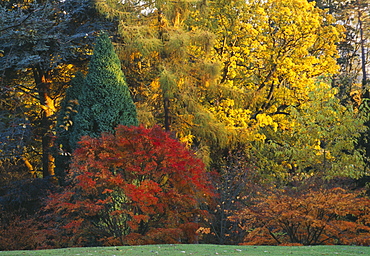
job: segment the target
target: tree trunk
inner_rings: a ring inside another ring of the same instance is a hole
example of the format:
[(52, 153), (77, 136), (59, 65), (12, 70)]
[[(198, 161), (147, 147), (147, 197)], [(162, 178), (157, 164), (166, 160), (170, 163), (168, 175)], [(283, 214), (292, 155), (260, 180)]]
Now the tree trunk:
[(362, 18), (362, 14), (361, 10), (358, 10), (358, 21), (360, 36), (361, 55), (361, 59), (362, 75), (362, 85), (364, 89), (365, 89), (367, 81), (366, 61), (365, 40), (364, 37), (364, 32)]
[(34, 68), (33, 72), (37, 90), (38, 90), (40, 105), (42, 109), (41, 116), (41, 125), (40, 129), (42, 140), (42, 168), (43, 177), (46, 178), (54, 175), (54, 158), (52, 154), (51, 150), (53, 146), (52, 121), (52, 117), (55, 112), (54, 100), (50, 96), (50, 87), (51, 83), (46, 72), (40, 68)]
[[(170, 99), (166, 96), (166, 92), (163, 91), (163, 101), (164, 121), (164, 126), (166, 131), (170, 131)], [(164, 29), (165, 23), (163, 19), (163, 14), (161, 8), (159, 8), (158, 13), (158, 26), (159, 38), (162, 42), (164, 46), (165, 42), (165, 40), (163, 36), (164, 34)], [(167, 54), (163, 51), (162, 51), (161, 55), (163, 59), (166, 59), (167, 58)]]
[(164, 97), (164, 123), (165, 129), (166, 131), (170, 131), (170, 101), (167, 97)]

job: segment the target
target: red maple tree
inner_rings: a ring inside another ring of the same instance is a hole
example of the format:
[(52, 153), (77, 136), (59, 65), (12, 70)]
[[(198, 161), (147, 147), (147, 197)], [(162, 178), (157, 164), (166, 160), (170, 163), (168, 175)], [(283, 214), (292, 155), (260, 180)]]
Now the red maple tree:
[(67, 176), (69, 184), (62, 193), (51, 195), (47, 208), (60, 216), (59, 225), (65, 236), (67, 245), (77, 245), (108, 244), (112, 245), (133, 244), (166, 243), (195, 242), (197, 238), (196, 231), (199, 227), (199, 222), (205, 211), (200, 210), (200, 206), (208, 201), (214, 195), (203, 163), (196, 155), (158, 126), (148, 129), (142, 126), (136, 127), (117, 126), (115, 134), (106, 133), (99, 138), (83, 137), (79, 144), (79, 148), (74, 152), (71, 167)]

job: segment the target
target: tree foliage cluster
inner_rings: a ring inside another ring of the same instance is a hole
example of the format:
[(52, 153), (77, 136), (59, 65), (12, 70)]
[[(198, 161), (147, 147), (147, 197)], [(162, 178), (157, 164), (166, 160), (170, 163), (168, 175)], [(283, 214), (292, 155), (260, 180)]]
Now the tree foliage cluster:
[(236, 212), (237, 213), (229, 218), (241, 224), (242, 228), (248, 231), (244, 244), (297, 245), (343, 244), (369, 245), (369, 199), (361, 196), (361, 192), (352, 193), (343, 188), (335, 187), (334, 188), (320, 187), (320, 189), (311, 185), (304, 185), (297, 187), (271, 191), (265, 194), (260, 194), (251, 199), (254, 201), (253, 205)]
[(158, 126), (149, 129), (135, 126), (129, 127), (121, 125), (116, 128), (115, 134), (106, 133), (100, 138), (85, 137), (79, 142), (80, 146), (74, 153), (74, 159), (67, 177), (69, 185), (62, 193), (52, 195), (46, 208), (58, 212), (66, 222), (62, 228), (66, 230), (65, 236), (72, 241), (89, 234), (99, 234), (94, 238), (96, 244), (99, 240), (104, 244), (128, 244), (196, 242), (195, 232), (198, 228), (200, 219), (207, 215), (199, 209), (199, 205), (206, 203), (213, 195), (212, 186), (208, 180), (203, 163), (175, 139)]
[[(369, 244), (369, 200), (366, 193), (358, 192), (358, 188), (366, 189), (369, 172), (370, 145), (368, 135), (369, 118), (368, 61), (369, 0), (334, 1), (282, 0), (269, 1), (250, 0), (153, 0), (131, 1), (69, 0), (61, 1), (25, 0), (21, 1), (5, 0), (0, 3), (0, 169), (0, 246), (1, 250), (74, 246), (167, 243), (323, 244)], [(17, 239), (21, 234), (27, 232), (34, 235)]]

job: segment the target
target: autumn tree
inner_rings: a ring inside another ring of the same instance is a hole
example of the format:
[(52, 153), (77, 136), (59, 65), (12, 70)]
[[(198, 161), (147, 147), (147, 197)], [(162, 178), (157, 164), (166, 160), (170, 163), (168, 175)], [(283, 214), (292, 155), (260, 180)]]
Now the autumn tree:
[[(229, 150), (212, 150), (212, 166), (225, 176), (223, 180), (227, 181), (220, 189), (236, 182), (249, 170), (230, 167), (236, 173), (231, 175), (222, 168), (222, 162), (236, 146), (242, 149), (260, 183), (273, 182), (277, 185), (284, 185), (293, 179), (302, 179), (314, 175), (329, 177), (340, 175), (359, 177), (365, 173), (362, 152), (354, 148), (361, 132), (367, 129), (363, 126), (364, 118), (352, 111), (351, 106), (344, 106), (336, 99), (337, 91), (331, 87), (330, 78), (339, 70), (336, 61), (338, 54), (336, 46), (343, 37), (343, 27), (335, 24), (334, 17), (310, 3), (301, 0), (283, 1), (209, 1), (207, 15), (191, 15), (193, 26), (211, 31), (216, 37), (211, 57), (213, 62), (219, 63), (221, 70), (217, 83), (212, 83), (204, 95), (203, 103), (216, 119), (225, 125), (230, 139), (227, 146)], [(226, 223), (220, 218), (226, 215), (237, 205), (229, 204), (228, 200), (221, 200), (220, 204), (219, 223)], [(217, 231), (217, 236), (222, 237), (222, 232)], [(236, 181), (228, 179), (232, 176)], [(291, 161), (294, 157), (298, 161)]]
[(140, 122), (151, 126), (156, 123), (164, 126), (166, 130), (170, 130), (176, 134), (180, 140), (194, 146), (199, 154), (209, 159), (210, 145), (224, 145), (228, 140), (228, 134), (223, 125), (204, 107), (202, 99), (209, 86), (216, 79), (219, 72), (218, 64), (210, 60), (214, 36), (208, 30), (196, 27), (189, 23), (189, 18), (193, 13), (202, 12), (207, 8), (205, 1), (193, 0), (182, 0), (178, 1), (143, 1), (136, 3), (129, 1), (125, 1), (119, 4), (113, 1), (97, 1), (97, 6), (100, 11), (113, 19), (118, 19), (119, 40), (117, 40), (117, 52), (122, 62), (124, 71), (138, 109), (138, 115)]
[(71, 168), (68, 173), (68, 177), (70, 184), (62, 193), (52, 195), (47, 206), (60, 220), (59, 226), (64, 230), (68, 245), (84, 245), (89, 244), (98, 245), (99, 241), (105, 244), (134, 244), (196, 242), (196, 231), (204, 214), (200, 209), (200, 205), (206, 203), (212, 194), (211, 185), (208, 180), (204, 165), (194, 154), (158, 126), (148, 129), (141, 126), (128, 126), (119, 125), (114, 133), (104, 133), (100, 138), (83, 137), (78, 148), (74, 153)]
[[(204, 19), (199, 18), (199, 22), (211, 28), (217, 36), (217, 40), (213, 57), (222, 64), (222, 74), (219, 81), (219, 87), (223, 88), (224, 98), (218, 102), (210, 102), (214, 112), (219, 112), (220, 117), (237, 120), (230, 120), (230, 126), (236, 126), (241, 128), (250, 126), (259, 114), (265, 114), (273, 118), (285, 114), (284, 110), (289, 106), (296, 106), (305, 100), (308, 94), (316, 85), (315, 80), (320, 76), (335, 73), (337, 69), (336, 60), (337, 54), (335, 43), (340, 40), (342, 28), (331, 24), (333, 18), (306, 1), (296, 0), (290, 1), (267, 1), (263, 3), (259, 1), (232, 1), (213, 1), (209, 16)], [(226, 110), (235, 115), (222, 115)]]
[[(364, 118), (355, 113), (351, 105), (341, 106), (342, 102), (335, 100), (339, 92), (331, 88), (330, 78), (339, 71), (335, 60), (338, 56), (335, 42), (341, 42), (343, 27), (335, 24), (333, 16), (305, 1), (268, 1), (264, 3), (257, 1), (248, 2), (238, 1), (228, 4), (223, 1), (215, 1), (216, 10), (220, 10), (213, 16), (222, 18), (204, 21), (209, 27), (218, 24), (220, 40), (216, 55), (224, 64), (223, 87), (230, 88), (228, 97), (210, 108), (223, 120), (239, 125), (238, 138), (246, 138), (246, 142), (251, 140), (253, 147), (245, 147), (259, 159), (257, 166), (271, 177), (278, 177), (283, 163), (298, 153), (304, 159), (306, 155), (304, 151), (310, 147), (310, 140), (321, 141), (325, 132), (331, 133), (330, 138), (336, 138), (336, 142), (327, 144), (324, 152), (339, 152), (336, 161), (340, 159), (344, 161), (338, 167), (342, 165), (353, 166), (346, 175), (360, 176), (364, 174), (361, 152), (353, 148), (361, 133), (353, 132), (360, 126), (359, 132), (364, 131)], [(338, 116), (333, 123), (327, 125), (320, 121), (304, 124), (309, 131), (318, 131), (308, 137), (297, 130), (299, 122), (309, 120), (308, 116), (327, 119)], [(299, 144), (291, 144), (289, 135), (280, 141), (281, 134), (289, 130), (301, 135)], [(347, 144), (352, 149), (336, 151), (336, 147)], [(296, 164), (300, 170), (307, 168), (311, 170), (318, 167)], [(334, 174), (328, 164), (322, 171), (327, 174)], [(310, 114), (300, 111), (310, 104)], [(299, 117), (296, 111), (305, 116)], [(285, 159), (278, 160), (283, 154)], [(241, 32), (232, 32), (234, 28)], [(345, 126), (344, 132), (339, 130)], [(287, 151), (281, 151), (284, 147)], [(297, 167), (293, 167), (288, 173)]]
[(270, 127), (263, 127), (266, 138), (266, 143), (255, 143), (256, 153), (260, 160), (259, 164), (267, 173), (274, 174), (275, 178), (281, 179), (282, 183), (289, 181), (304, 179), (313, 176), (318, 176), (326, 178), (343, 177), (359, 178), (368, 173), (365, 164), (363, 151), (357, 148), (357, 144), (362, 135), (367, 129), (364, 123), (366, 119), (361, 113), (355, 111), (349, 106), (345, 107), (341, 103), (335, 96), (338, 91), (327, 83), (320, 82), (314, 90), (308, 94), (308, 101), (296, 107), (290, 107), (286, 110), (290, 112), (284, 119), (280, 121), (279, 128), (275, 131)]
[(239, 211), (231, 218), (239, 222), (240, 224), (247, 232), (244, 242), (246, 244), (258, 244), (281, 245), (288, 244), (295, 245), (299, 244), (308, 245), (331, 244), (350, 244), (365, 245), (369, 244), (369, 212), (370, 200), (359, 192), (355, 192), (342, 188), (337, 187), (333, 188), (320, 188), (312, 186), (287, 188), (280, 190), (273, 189), (269, 192), (261, 194), (253, 199), (253, 204), (245, 207)]

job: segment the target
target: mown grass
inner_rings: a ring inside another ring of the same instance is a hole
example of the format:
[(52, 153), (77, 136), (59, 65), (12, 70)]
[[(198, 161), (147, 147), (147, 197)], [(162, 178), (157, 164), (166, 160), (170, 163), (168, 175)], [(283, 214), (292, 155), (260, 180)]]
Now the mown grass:
[(155, 245), (135, 246), (113, 247), (96, 247), (74, 248), (68, 248), (48, 250), (20, 251), (0, 251), (0, 256), (17, 256), (21, 255), (38, 256), (121, 256), (125, 255), (136, 256), (168, 256), (199, 255), (204, 256), (219, 255), (262, 256), (270, 256), (274, 255), (278, 256), (282, 255), (287, 256), (292, 255), (296, 256), (339, 255), (343, 256), (356, 255), (370, 255), (370, 247), (348, 246), (291, 246), (287, 247), (283, 246), (237, 246), (215, 245), (181, 245)]

